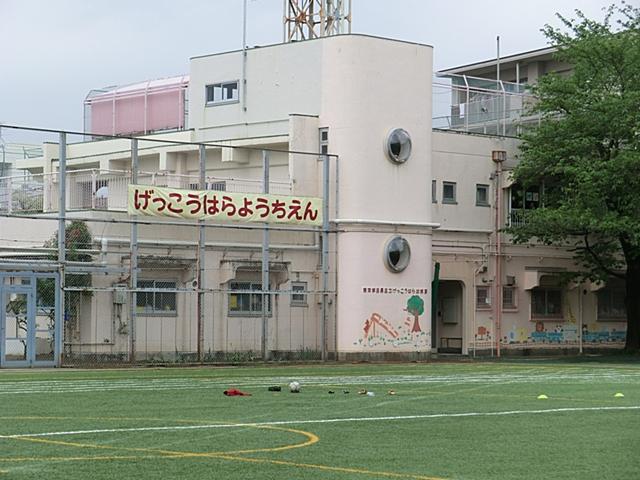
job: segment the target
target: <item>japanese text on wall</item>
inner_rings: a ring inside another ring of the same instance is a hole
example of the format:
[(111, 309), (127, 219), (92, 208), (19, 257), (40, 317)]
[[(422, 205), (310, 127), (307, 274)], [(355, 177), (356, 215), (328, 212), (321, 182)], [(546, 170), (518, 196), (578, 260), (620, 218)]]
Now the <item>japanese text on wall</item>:
[(303, 197), (280, 195), (191, 190), (184, 190), (171, 188), (130, 184), (128, 188), (128, 214), (136, 215), (167, 216), (188, 219), (245, 222), (280, 223), (318, 226), (322, 226), (322, 199), (313, 197)]

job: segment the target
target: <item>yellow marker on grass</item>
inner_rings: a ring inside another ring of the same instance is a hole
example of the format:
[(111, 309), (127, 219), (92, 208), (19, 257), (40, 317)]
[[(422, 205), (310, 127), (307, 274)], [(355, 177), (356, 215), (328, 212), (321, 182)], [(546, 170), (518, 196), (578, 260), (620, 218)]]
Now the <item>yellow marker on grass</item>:
[(544, 400), (548, 399), (548, 396), (544, 394), (542, 394), (537, 397), (538, 400)]
[(624, 394), (619, 392), (615, 394), (614, 397), (617, 398), (623, 398), (624, 396)]

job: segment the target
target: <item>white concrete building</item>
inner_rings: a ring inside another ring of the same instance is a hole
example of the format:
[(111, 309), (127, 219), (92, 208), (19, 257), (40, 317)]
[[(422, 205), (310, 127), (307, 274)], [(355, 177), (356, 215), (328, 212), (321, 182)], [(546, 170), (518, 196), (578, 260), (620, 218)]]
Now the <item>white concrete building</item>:
[[(326, 152), (337, 156), (330, 159), (328, 219), (331, 232), (322, 243), (319, 229), (272, 230), (269, 244), (269, 298), (265, 313), (259, 290), (262, 229), (206, 228), (205, 256), (198, 254), (198, 227), (192, 222), (180, 227), (174, 220), (138, 226), (135, 255), (125, 211), (132, 167), (131, 140), (115, 139), (69, 144), (66, 151), (68, 217), (87, 219), (94, 238), (94, 263), (112, 268), (92, 275), (93, 296), (85, 299), (65, 327), (65, 351), (69, 356), (89, 354), (110, 359), (141, 351), (140, 358), (177, 358), (198, 351), (200, 358), (217, 359), (220, 352), (259, 352), (262, 347), (273, 356), (323, 351), (336, 358), (425, 358), (433, 353), (481, 354), (547, 348), (622, 345), (625, 325), (617, 285), (562, 285), (557, 274), (574, 269), (570, 253), (559, 248), (512, 245), (499, 230), (517, 219), (519, 210), (536, 207), (541, 192), (512, 186), (508, 172), (517, 162), (518, 139), (510, 135), (526, 120), (521, 109), (529, 101), (518, 82), (477, 87), (467, 73), (484, 74), (477, 65), (449, 70), (451, 108), (445, 128), (432, 128), (432, 48), (425, 45), (360, 35), (337, 36), (191, 58), (188, 89), (188, 129), (139, 137), (138, 184), (195, 190), (200, 187), (199, 143), (206, 144), (206, 189), (221, 192), (262, 192), (262, 150), (270, 149), (269, 193), (305, 197), (323, 197), (323, 156)], [(43, 156), (24, 166), (42, 182), (42, 216), (58, 209), (59, 146), (45, 143)], [(40, 246), (56, 230), (56, 222), (3, 216), (3, 231), (14, 231), (14, 241)], [(117, 293), (130, 291), (133, 255), (137, 257), (137, 297)], [(193, 284), (203, 260), (201, 290), (207, 290), (200, 305)], [(437, 262), (440, 278), (432, 312), (432, 271)], [(15, 259), (20, 253), (3, 239), (0, 248), (6, 258)], [(530, 79), (537, 52), (512, 61), (528, 64)], [(506, 160), (499, 164), (491, 160), (493, 152), (506, 152)], [(523, 71), (506, 59), (504, 72)], [(322, 273), (322, 251), (326, 252), (328, 275)]]

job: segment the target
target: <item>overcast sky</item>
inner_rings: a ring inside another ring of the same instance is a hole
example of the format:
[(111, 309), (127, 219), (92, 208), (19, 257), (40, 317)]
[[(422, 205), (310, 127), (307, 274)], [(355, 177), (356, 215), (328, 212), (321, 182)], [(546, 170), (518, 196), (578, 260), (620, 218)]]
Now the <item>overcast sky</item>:
[[(189, 73), (189, 57), (242, 48), (242, 0), (0, 0), (0, 123), (81, 131), (83, 122), (83, 100), (89, 89)], [(547, 46), (540, 29), (546, 22), (559, 27), (555, 12), (571, 17), (576, 7), (592, 18), (602, 19), (602, 8), (614, 0), (537, 0), (532, 2), (485, 0), (434, 1), (430, 0), (353, 0), (353, 32), (418, 42), (434, 46), (435, 69), (441, 69), (496, 57), (496, 35), (501, 35), (501, 54), (506, 55)], [(248, 0), (248, 46), (278, 43), (282, 40), (282, 0)], [(21, 140), (12, 132), (4, 130), (3, 135), (6, 141)]]

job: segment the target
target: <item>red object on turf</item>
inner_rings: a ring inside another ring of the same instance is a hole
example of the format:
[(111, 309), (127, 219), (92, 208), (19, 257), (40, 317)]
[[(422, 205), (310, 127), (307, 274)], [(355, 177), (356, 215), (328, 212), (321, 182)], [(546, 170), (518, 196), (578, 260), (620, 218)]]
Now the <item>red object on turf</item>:
[(226, 390), (223, 392), (225, 396), (251, 396), (251, 394), (249, 393), (243, 392), (237, 389), (228, 389), (230, 390)]

